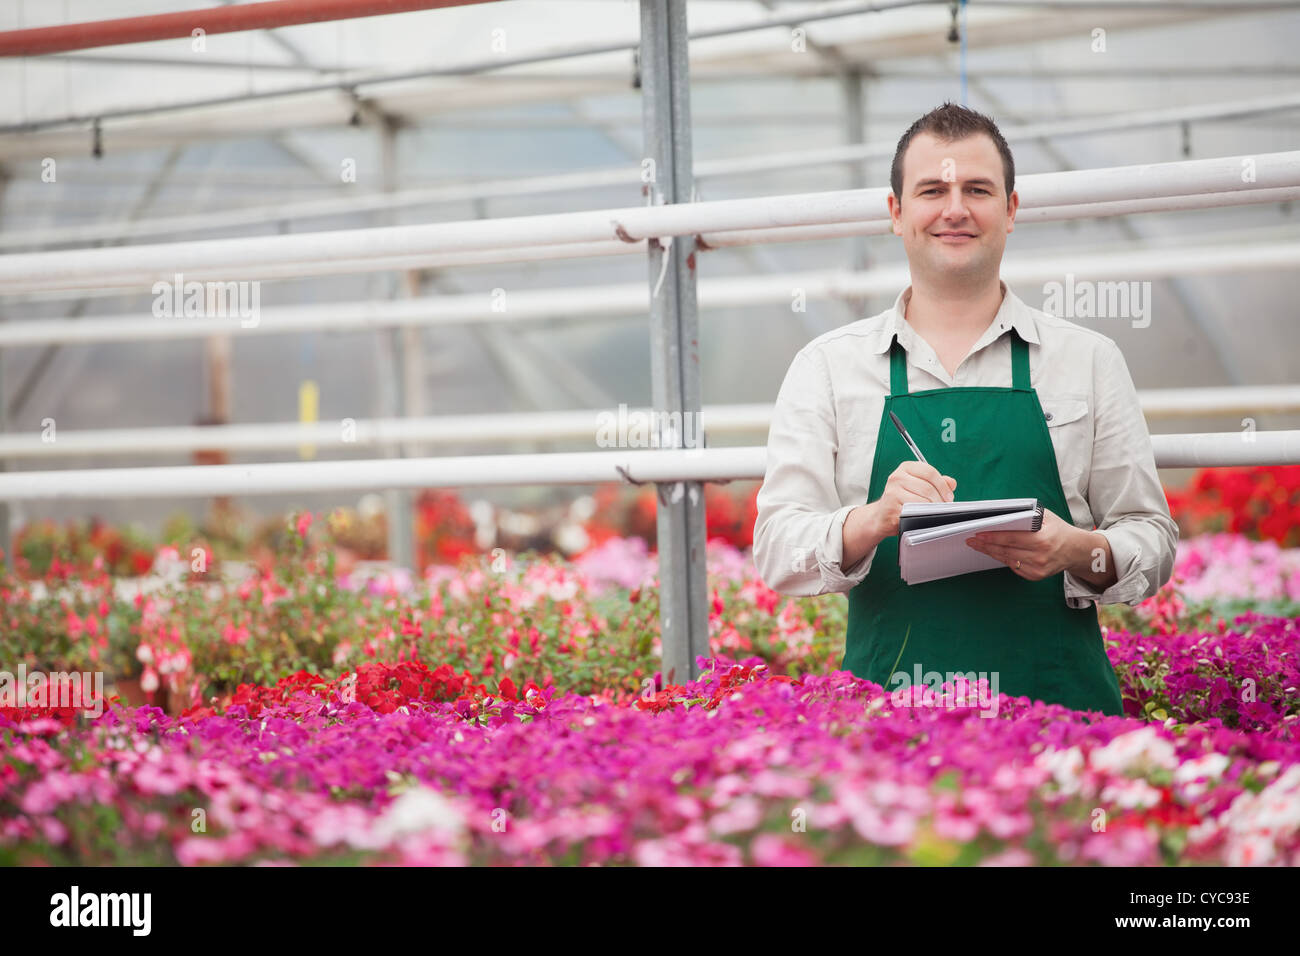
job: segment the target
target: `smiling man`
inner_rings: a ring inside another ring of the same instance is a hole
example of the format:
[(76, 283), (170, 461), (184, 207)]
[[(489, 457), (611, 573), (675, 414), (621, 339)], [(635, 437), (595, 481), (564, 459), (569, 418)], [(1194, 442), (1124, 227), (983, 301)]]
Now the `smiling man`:
[[(908, 259), (911, 282), (888, 311), (828, 332), (798, 351), (780, 389), (770, 429), (765, 479), (758, 495), (753, 557), (767, 585), (792, 596), (848, 591), (849, 611), (843, 668), (888, 688), (913, 673), (998, 673), (1001, 693), (1115, 715), (1123, 713), (1118, 681), (1105, 653), (1095, 606), (1106, 603), (1135, 604), (1154, 594), (1171, 574), (1178, 534), (1156, 471), (1150, 438), (1124, 358), (1113, 339), (1028, 306), (998, 277), (1018, 206), (1012, 154), (995, 124), (982, 114), (948, 103), (918, 119), (899, 141), (891, 170), (889, 212)], [(899, 577), (897, 534), (902, 504), (955, 500), (1036, 497), (1045, 508), (1039, 532), (991, 532), (967, 540), (969, 546), (999, 559), (1004, 567), (908, 586)], [(930, 464), (917, 462), (888, 417), (895, 412)]]

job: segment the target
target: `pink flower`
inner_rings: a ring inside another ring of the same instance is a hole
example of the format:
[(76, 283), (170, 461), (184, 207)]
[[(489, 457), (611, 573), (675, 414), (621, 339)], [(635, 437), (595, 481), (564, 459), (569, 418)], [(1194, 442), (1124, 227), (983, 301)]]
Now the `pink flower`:
[(186, 783), (185, 775), (172, 766), (157, 761), (146, 761), (137, 769), (134, 780), (137, 787), (145, 793), (168, 795), (174, 794), (185, 788)]
[(709, 822), (711, 831), (720, 836), (754, 829), (761, 822), (762, 814), (760, 804), (752, 797), (744, 796), (733, 801), (729, 807), (713, 816)]
[(236, 629), (233, 624), (227, 623), (223, 630), (223, 638), (228, 644), (241, 646), (247, 643), (250, 637), (250, 633), (247, 627), (242, 625)]
[(752, 845), (752, 853), (755, 864), (761, 866), (806, 866), (815, 865), (819, 862), (814, 855), (794, 845), (788, 840), (774, 834), (762, 833), (755, 838)]
[(986, 858), (977, 865), (992, 867), (1023, 867), (1033, 865), (1033, 857), (1025, 850), (1018, 847), (1012, 847), (1000, 853)]

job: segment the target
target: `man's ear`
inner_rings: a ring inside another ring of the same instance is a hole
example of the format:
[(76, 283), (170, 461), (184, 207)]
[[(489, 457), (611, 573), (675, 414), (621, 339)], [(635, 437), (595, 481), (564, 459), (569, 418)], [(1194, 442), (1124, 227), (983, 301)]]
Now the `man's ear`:
[(887, 198), (887, 207), (889, 211), (891, 219), (891, 231), (896, 235), (901, 236), (901, 202), (891, 191)]
[(1008, 206), (1008, 226), (1007, 233), (1014, 231), (1014, 223), (1015, 215), (1018, 209), (1019, 198), (1017, 190), (1013, 190), (1009, 197)]

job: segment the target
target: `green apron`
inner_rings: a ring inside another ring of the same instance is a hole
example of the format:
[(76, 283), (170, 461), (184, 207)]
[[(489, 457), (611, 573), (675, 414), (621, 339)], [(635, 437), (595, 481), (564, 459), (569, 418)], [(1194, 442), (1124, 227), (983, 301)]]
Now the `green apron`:
[[(892, 690), (920, 679), (938, 689), (931, 671), (948, 681), (950, 673), (998, 674), (997, 692), (1109, 715), (1123, 715), (1120, 687), (1104, 649), (1095, 605), (1077, 610), (1066, 605), (1063, 571), (1039, 581), (1026, 580), (1005, 566), (909, 586), (900, 579), (897, 535), (881, 540), (867, 577), (850, 591), (844, 669)], [(909, 394), (905, 352), (896, 339), (891, 345), (891, 393), (885, 400), (873, 464), (868, 502), (879, 500), (888, 478), (902, 462), (915, 460), (888, 415), (892, 409), (939, 473), (955, 478), (962, 501), (1032, 496), (1068, 523), (1072, 522), (1057, 468), (1053, 446), (1037, 394), (1030, 384), (1028, 345), (1011, 329), (1012, 387), (943, 387)]]

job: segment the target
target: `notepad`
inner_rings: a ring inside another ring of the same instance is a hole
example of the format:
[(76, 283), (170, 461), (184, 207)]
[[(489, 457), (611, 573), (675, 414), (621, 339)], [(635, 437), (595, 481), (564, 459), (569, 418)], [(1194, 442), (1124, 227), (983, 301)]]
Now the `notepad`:
[(969, 547), (964, 540), (979, 531), (1040, 531), (1044, 509), (1035, 497), (935, 503), (904, 503), (900, 512), (899, 568), (901, 578), (909, 585), (980, 571), (1007, 567), (1002, 561)]

